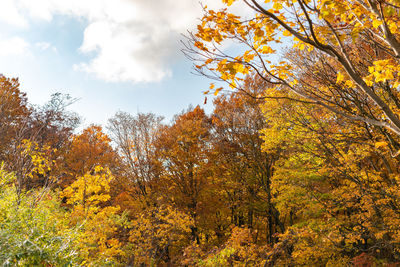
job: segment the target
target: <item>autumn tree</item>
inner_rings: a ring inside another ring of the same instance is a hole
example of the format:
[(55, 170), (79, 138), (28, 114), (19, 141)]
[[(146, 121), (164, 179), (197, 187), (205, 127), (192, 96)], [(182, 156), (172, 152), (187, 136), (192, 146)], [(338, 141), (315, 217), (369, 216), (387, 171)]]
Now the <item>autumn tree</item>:
[[(274, 1), (243, 0), (243, 6), (254, 12), (252, 17), (242, 18), (226, 9), (218, 11), (207, 10), (196, 32), (190, 35), (186, 52), (195, 62), (197, 71), (204, 75), (227, 82), (231, 87), (244, 92), (246, 76), (256, 76), (267, 85), (263, 94), (254, 94), (256, 98), (265, 99), (268, 125), (265, 130), (266, 143), (263, 150), (271, 153), (280, 147), (285, 153), (278, 165), (278, 169), (273, 178), (273, 187), (279, 197), (277, 206), (287, 224), (292, 225), (303, 220), (317, 222), (318, 228), (311, 227), (301, 232), (298, 239), (288, 230), (286, 234), (290, 239), (283, 237), (274, 251), (293, 251), (293, 246), (301, 250), (291, 256), (308, 255), (296, 263), (303, 264), (315, 260), (313, 264), (319, 265), (321, 258), (329, 259), (329, 248), (318, 255), (301, 249), (318, 240), (325, 243), (327, 235), (340, 253), (355, 256), (361, 249), (378, 257), (393, 260), (397, 260), (396, 248), (396, 227), (388, 226), (397, 220), (396, 211), (397, 196), (388, 192), (396, 187), (398, 146), (399, 124), (398, 72), (399, 34), (397, 25), (399, 20), (397, 1)], [(321, 217), (310, 219), (321, 211), (329, 223), (324, 226), (320, 224)], [(223, 3), (240, 5), (240, 1), (228, 0)], [(221, 45), (228, 42), (234, 49), (224, 49)], [(290, 244), (290, 240), (299, 240), (302, 245)], [(285, 43), (292, 44), (292, 48), (284, 50)], [(211, 88), (217, 93), (221, 89)], [(313, 241), (306, 245), (306, 239)], [(384, 229), (392, 229), (384, 234)]]
[(208, 162), (207, 156), (210, 149), (210, 145), (209, 141), (210, 135), (209, 131), (210, 125), (210, 121), (203, 109), (197, 107), (176, 117), (172, 125), (164, 129), (157, 141), (157, 155), (164, 169), (161, 178), (158, 189), (168, 203), (172, 203), (182, 210), (188, 213), (193, 221), (192, 232), (192, 237), (196, 242), (200, 242), (198, 225), (200, 220), (199, 211), (202, 205), (206, 205), (205, 201), (201, 201), (204, 191), (207, 187), (209, 177)]
[(214, 100), (215, 109), (212, 115), (213, 125), (213, 144), (215, 156), (212, 161), (215, 165), (215, 176), (224, 182), (220, 185), (224, 188), (231, 212), (231, 222), (238, 226), (245, 226), (257, 229), (260, 234), (266, 233), (268, 242), (272, 244), (275, 233), (284, 231), (284, 226), (281, 222), (279, 213), (273, 202), (271, 182), (274, 171), (274, 164), (280, 155), (278, 150), (267, 153), (261, 150), (263, 141), (260, 136), (260, 131), (267, 127), (260, 105), (263, 101), (251, 96), (263, 93), (265, 85), (259, 80), (248, 78), (246, 82), (246, 90), (220, 96)]
[[(397, 90), (399, 85), (398, 68), (398, 56), (400, 52), (400, 44), (398, 40), (399, 31), (397, 26), (399, 18), (397, 1), (361, 1), (287, 1), (275, 0), (271, 1), (243, 0), (243, 8), (248, 8), (254, 12), (254, 16), (250, 18), (242, 18), (237, 15), (229, 13), (226, 9), (218, 11), (207, 10), (196, 32), (190, 35), (187, 54), (199, 62), (195, 65), (199, 72), (228, 82), (232, 87), (241, 89), (245, 74), (254, 73), (267, 82), (276, 85), (273, 93), (268, 98), (281, 98), (280, 90), (285, 89), (292, 93), (287, 97), (308, 102), (315, 105), (319, 105), (339, 115), (349, 119), (388, 129), (397, 136), (400, 134), (400, 121), (397, 114), (399, 112)], [(353, 92), (363, 99), (367, 98), (372, 109), (367, 113), (363, 112), (363, 108), (345, 95), (340, 95), (328, 85), (317, 87), (313, 81), (304, 80), (296, 76), (297, 69), (292, 66), (289, 61), (283, 58), (280, 62), (272, 57), (283, 44), (292, 42), (294, 49), (305, 54), (314, 53), (316, 60), (321, 66), (327, 61), (334, 69), (337, 85)], [(229, 51), (240, 51), (240, 54), (233, 54), (219, 48), (227, 39), (239, 45), (239, 49), (232, 49)], [(239, 5), (240, 1), (224, 0), (229, 6), (234, 3)], [(340, 98), (346, 101), (346, 106), (341, 105), (336, 99)], [(368, 57), (360, 61), (359, 50)]]
[(133, 197), (146, 197), (149, 193), (149, 187), (154, 180), (158, 178), (160, 171), (160, 167), (157, 163), (155, 151), (155, 141), (160, 131), (162, 125), (161, 122), (163, 118), (150, 113), (146, 114), (140, 113), (135, 116), (123, 112), (119, 112), (109, 120), (108, 129), (113, 142), (117, 145), (118, 155), (121, 157), (119, 170), (121, 179), (120, 183), (123, 187), (124, 194), (129, 193)]
[(236, 227), (232, 229), (232, 233), (227, 241), (222, 245), (208, 253), (205, 257), (199, 260), (195, 258), (191, 263), (192, 265), (201, 266), (236, 266), (240, 265), (249, 266), (261, 266), (265, 264), (264, 253), (268, 248), (267, 246), (258, 246), (251, 229)]
[[(17, 180), (20, 188), (31, 189), (32, 187), (46, 185), (49, 180), (46, 173), (36, 173), (36, 179), (29, 177), (35, 164), (26, 149), (26, 144), (30, 143), (35, 145), (35, 150), (45, 154), (46, 159), (50, 161), (57, 160), (62, 160), (63, 151), (68, 145), (69, 139), (79, 123), (79, 116), (73, 112), (69, 112), (67, 108), (74, 100), (67, 95), (55, 94), (52, 96), (51, 100), (42, 106), (37, 106), (29, 105), (27, 101), (26, 95), (19, 90), (19, 86), (18, 79), (8, 79), (1, 75), (1, 118), (2, 118), (0, 134), (1, 141), (0, 154), (0, 159), (6, 163), (6, 168), (16, 172)], [(53, 176), (57, 172), (56, 168), (52, 168)]]
[[(80, 117), (74, 112), (69, 111), (67, 108), (77, 100), (72, 98), (68, 95), (57, 93), (52, 95), (50, 100), (41, 106), (32, 106), (30, 116), (25, 126), (21, 130), (25, 139), (28, 140), (36, 145), (36, 150), (41, 150), (42, 158), (46, 158), (46, 161), (52, 165), (48, 172), (36, 174), (36, 179), (32, 180), (28, 180), (26, 185), (28, 189), (34, 187), (46, 186), (50, 185), (49, 180), (50, 175), (53, 184), (61, 179), (64, 171), (62, 167), (65, 160), (66, 152), (70, 146), (73, 133), (80, 123)], [(23, 145), (27, 141), (22, 141)]]
[(61, 197), (66, 199), (66, 203), (70, 208), (68, 216), (70, 216), (69, 223), (72, 225), (79, 225), (80, 230), (79, 237), (79, 252), (84, 259), (82, 265), (86, 262), (91, 265), (95, 264), (116, 263), (118, 258), (124, 254), (121, 248), (122, 244), (117, 237), (119, 226), (124, 223), (124, 218), (117, 215), (120, 207), (116, 206), (106, 205), (110, 198), (110, 183), (114, 178), (109, 169), (99, 166), (95, 166), (82, 176), (76, 177), (75, 181), (61, 192)]
[(31, 163), (29, 158), (24, 157), (23, 140), (27, 138), (26, 131), (25, 131), (28, 127), (31, 111), (28, 106), (26, 94), (20, 91), (18, 79), (10, 79), (1, 75), (0, 80), (0, 161), (4, 161), (8, 170), (17, 171), (17, 179), (16, 179), (18, 191), (24, 186), (24, 182), (27, 178), (26, 176), (30, 171)]
[(116, 155), (111, 145), (111, 140), (102, 130), (100, 126), (93, 125), (83, 130), (81, 134), (74, 135), (72, 138), (71, 144), (65, 152), (65, 156), (63, 166), (64, 175), (62, 179), (61, 183), (68, 186), (76, 176), (82, 176), (91, 171), (94, 167), (99, 166), (111, 168), (116, 164)]
[(61, 149), (66, 146), (75, 129), (79, 126), (81, 120), (78, 114), (68, 110), (68, 107), (78, 100), (66, 95), (60, 93), (56, 93), (52, 95), (50, 100), (41, 106), (34, 106), (32, 109), (29, 132), (31, 137), (28, 138), (35, 141), (40, 145), (49, 145), (53, 148), (57, 149)]
[(179, 264), (178, 260), (182, 253), (182, 248), (188, 245), (190, 241), (189, 238), (193, 224), (191, 217), (187, 214), (178, 210), (170, 205), (161, 205), (154, 207), (149, 207), (138, 215), (135, 219), (131, 221), (131, 225), (128, 248), (130, 248), (129, 263), (135, 266), (141, 265)]
[(0, 80), (0, 150), (1, 160), (6, 160), (9, 153), (11, 153), (13, 140), (17, 139), (17, 136), (19, 136), (19, 128), (26, 122), (28, 117), (30, 113), (28, 106), (26, 94), (20, 91), (18, 79), (9, 79), (1, 75)]
[[(391, 261), (398, 261), (396, 236), (398, 216), (394, 215), (397, 209), (397, 195), (390, 192), (396, 191), (398, 178), (397, 159), (392, 158), (385, 142), (376, 142), (377, 139), (385, 138), (385, 134), (380, 127), (370, 127), (365, 123), (356, 124), (351, 120), (336, 115), (320, 107), (292, 101), (285, 99), (266, 102), (263, 107), (269, 126), (262, 131), (264, 140), (263, 151), (274, 152), (278, 148), (282, 150), (280, 158), (275, 164), (275, 173), (272, 179), (272, 186), (277, 207), (288, 230), (280, 238), (279, 246), (271, 252), (271, 259), (284, 258), (283, 251), (291, 247), (292, 254), (287, 257), (288, 261), (294, 261), (300, 264), (325, 264), (329, 261), (348, 262), (363, 251), (374, 257)], [(314, 252), (317, 245), (319, 253)]]

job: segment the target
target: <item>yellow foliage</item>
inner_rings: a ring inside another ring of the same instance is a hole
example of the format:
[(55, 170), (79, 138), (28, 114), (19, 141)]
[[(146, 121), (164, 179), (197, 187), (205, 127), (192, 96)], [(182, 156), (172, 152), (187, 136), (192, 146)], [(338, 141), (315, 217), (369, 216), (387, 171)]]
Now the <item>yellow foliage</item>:
[(104, 168), (100, 166), (95, 166), (91, 172), (77, 178), (71, 185), (64, 189), (60, 196), (66, 198), (68, 203), (71, 207), (70, 213), (66, 215), (69, 219), (71, 224), (76, 224), (81, 225), (80, 244), (80, 252), (85, 258), (87, 262), (90, 266), (95, 266), (103, 262), (112, 262), (124, 254), (121, 242), (115, 238), (120, 223), (117, 220), (120, 208), (117, 206), (103, 206), (110, 198), (110, 183), (113, 178), (113, 176), (108, 168)]
[(131, 253), (133, 253), (135, 261), (134, 265), (143, 265), (160, 264), (164, 260), (161, 255), (168, 249), (170, 255), (175, 255), (181, 252), (182, 248), (188, 244), (189, 240), (188, 238), (194, 223), (191, 218), (187, 215), (170, 206), (159, 206), (161, 207), (149, 208), (140, 214), (136, 214), (134, 219), (131, 223), (131, 227), (129, 239), (132, 247)]

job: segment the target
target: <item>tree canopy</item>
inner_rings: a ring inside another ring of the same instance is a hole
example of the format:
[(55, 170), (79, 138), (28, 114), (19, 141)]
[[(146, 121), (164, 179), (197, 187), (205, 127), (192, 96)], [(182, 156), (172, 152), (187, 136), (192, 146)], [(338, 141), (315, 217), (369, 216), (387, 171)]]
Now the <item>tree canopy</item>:
[[(204, 94), (213, 94), (213, 110), (208, 114), (201, 106), (190, 107), (175, 116), (170, 123), (151, 113), (130, 114), (118, 111), (104, 127), (92, 125), (77, 131), (80, 116), (67, 109), (75, 100), (67, 95), (55, 94), (45, 106), (31, 106), (17, 79), (0, 78), (0, 264), (7, 266), (313, 266), (396, 266), (400, 264), (400, 94), (399, 0), (222, 0), (228, 6), (220, 11), (206, 8), (196, 30), (188, 34), (183, 52), (194, 61), (194, 69), (203, 76), (216, 80)], [(245, 18), (230, 12), (231, 4), (252, 11)]]

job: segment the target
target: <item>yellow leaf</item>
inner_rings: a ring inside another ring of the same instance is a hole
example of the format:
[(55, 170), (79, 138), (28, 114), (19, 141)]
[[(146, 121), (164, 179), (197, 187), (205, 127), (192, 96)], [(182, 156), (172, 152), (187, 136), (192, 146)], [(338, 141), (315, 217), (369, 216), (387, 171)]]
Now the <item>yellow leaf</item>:
[(284, 30), (282, 34), (284, 35), (282, 36), (290, 36), (291, 34), (288, 30)]
[(384, 141), (379, 141), (381, 142), (376, 142), (375, 145), (376, 148), (387, 147), (388, 145), (388, 143)]
[(374, 28), (377, 28), (383, 23), (379, 20), (373, 20), (373, 24), (372, 22)]
[(223, 2), (229, 6), (232, 5), (235, 0), (223, 0)]
[(255, 32), (255, 36), (259, 38), (263, 37), (264, 35), (264, 31), (260, 29), (257, 29)]
[(337, 75), (337, 79), (336, 83), (339, 83), (343, 81), (344, 79), (344, 75), (340, 72), (338, 72)]
[(398, 27), (396, 23), (391, 21), (391, 22), (388, 23), (389, 27), (389, 30), (393, 33), (397, 31)]
[(217, 88), (214, 93), (214, 96), (217, 96), (218, 94), (222, 89), (222, 87), (218, 88)]
[(246, 53), (243, 57), (243, 58), (245, 62), (249, 62), (254, 59), (255, 55), (253, 54)]
[(271, 53), (275, 52), (274, 51), (271, 47), (267, 46), (263, 46), (263, 49), (262, 47), (261, 52), (266, 54)]
[(210, 58), (206, 60), (205, 63), (205, 64), (209, 64), (212, 63), (213, 60)]
[(281, 3), (277, 2), (276, 1), (273, 5), (273, 9), (278, 10), (282, 9), (283, 7)]

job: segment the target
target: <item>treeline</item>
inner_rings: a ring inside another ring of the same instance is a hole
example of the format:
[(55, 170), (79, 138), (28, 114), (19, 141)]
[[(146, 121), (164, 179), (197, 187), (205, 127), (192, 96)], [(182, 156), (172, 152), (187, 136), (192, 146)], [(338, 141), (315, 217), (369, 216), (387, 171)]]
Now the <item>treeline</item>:
[(284, 98), (266, 101), (259, 96), (265, 94), (271, 86), (257, 77), (247, 77), (244, 89), (230, 94), (224, 93), (215, 98), (213, 111), (209, 116), (198, 106), (177, 114), (171, 123), (165, 124), (162, 117), (151, 114), (132, 115), (122, 112), (114, 114), (105, 129), (93, 125), (75, 134), (80, 121), (77, 114), (68, 111), (68, 107), (75, 99), (56, 93), (48, 103), (40, 107), (29, 105), (25, 94), (20, 91), (18, 80), (0, 77), (0, 156), (2, 164), (0, 173), (0, 261), (2, 265), (41, 266), (89, 265), (94, 266), (242, 266), (365, 266), (394, 264), (400, 261), (399, 162), (390, 150), (400, 145), (387, 130), (340, 117), (317, 106)]

